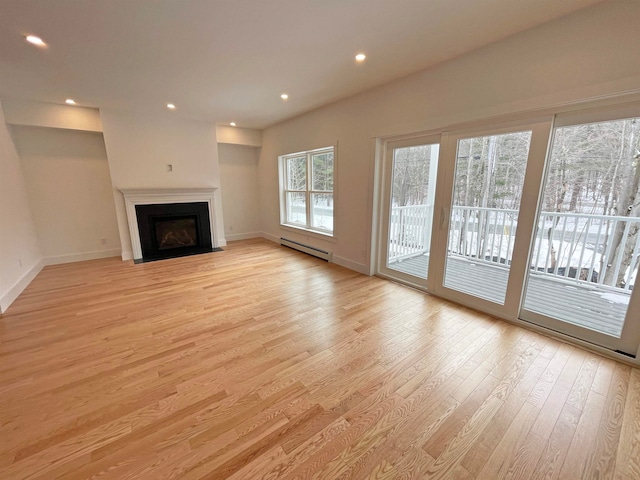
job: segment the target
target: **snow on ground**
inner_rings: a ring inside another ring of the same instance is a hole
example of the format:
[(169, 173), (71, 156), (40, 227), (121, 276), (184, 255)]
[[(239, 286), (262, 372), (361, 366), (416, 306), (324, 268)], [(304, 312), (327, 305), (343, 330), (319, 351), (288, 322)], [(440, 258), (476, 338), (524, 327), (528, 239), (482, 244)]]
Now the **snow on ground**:
[(613, 303), (628, 305), (630, 296), (627, 294), (622, 294), (613, 292), (609, 292), (595, 291), (594, 293), (598, 295), (603, 299)]

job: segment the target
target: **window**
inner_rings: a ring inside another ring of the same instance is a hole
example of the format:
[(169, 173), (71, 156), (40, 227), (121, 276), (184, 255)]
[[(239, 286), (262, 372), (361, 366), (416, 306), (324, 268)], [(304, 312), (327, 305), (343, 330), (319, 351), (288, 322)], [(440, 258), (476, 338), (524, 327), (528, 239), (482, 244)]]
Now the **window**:
[(326, 234), (333, 235), (334, 199), (334, 146), (315, 150), (287, 155), (280, 157), (281, 189), (281, 224)]

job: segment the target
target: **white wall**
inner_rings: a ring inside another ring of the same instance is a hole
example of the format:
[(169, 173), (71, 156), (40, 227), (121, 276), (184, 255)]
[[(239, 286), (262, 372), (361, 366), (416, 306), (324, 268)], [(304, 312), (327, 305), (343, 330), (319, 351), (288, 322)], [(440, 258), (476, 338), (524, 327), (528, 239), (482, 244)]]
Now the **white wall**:
[(221, 143), (259, 147), (262, 145), (262, 130), (249, 129), (245, 128), (219, 125), (216, 128), (217, 142)]
[(53, 104), (24, 99), (6, 97), (2, 100), (6, 123), (14, 125), (25, 125), (97, 132), (103, 131), (99, 112), (97, 108)]
[[(102, 109), (101, 114), (105, 142), (114, 193), (121, 242), (123, 250), (123, 260), (132, 258), (131, 244), (123, 197), (118, 189), (144, 189), (197, 188), (217, 188), (214, 200), (216, 207), (214, 214), (216, 230), (215, 234), (220, 246), (226, 243), (224, 235), (222, 203), (220, 192), (220, 180), (215, 125), (207, 123), (183, 119), (170, 112), (160, 116), (141, 113)], [(167, 171), (167, 164), (172, 164), (172, 172)]]
[(279, 238), (283, 232), (279, 220), (277, 160), (279, 155), (338, 143), (337, 170), (335, 243), (313, 236), (288, 232), (287, 236), (334, 252), (334, 262), (369, 273), (374, 177), (375, 137), (439, 129), (459, 123), (505, 114), (530, 110), (638, 89), (640, 85), (640, 56), (630, 53), (640, 51), (640, 37), (637, 33), (640, 5), (637, 0), (613, 0), (506, 39), (436, 67), (271, 127), (263, 131), (263, 145), (259, 168), (262, 229), (269, 238)]
[(42, 251), (46, 264), (62, 263), (121, 255), (121, 251), (110, 178), (102, 133), (14, 125), (12, 129), (16, 148), (21, 159), (30, 202)]
[(9, 306), (41, 269), (43, 264), (37, 238), (35, 225), (31, 213), (23, 174), (19, 157), (13, 143), (5, 121), (2, 105), (0, 103), (0, 313), (4, 312)]
[(227, 240), (236, 240), (261, 236), (260, 230), (261, 226), (259, 215), (259, 196), (258, 165), (260, 148), (227, 144), (218, 144), (218, 150), (225, 229)]

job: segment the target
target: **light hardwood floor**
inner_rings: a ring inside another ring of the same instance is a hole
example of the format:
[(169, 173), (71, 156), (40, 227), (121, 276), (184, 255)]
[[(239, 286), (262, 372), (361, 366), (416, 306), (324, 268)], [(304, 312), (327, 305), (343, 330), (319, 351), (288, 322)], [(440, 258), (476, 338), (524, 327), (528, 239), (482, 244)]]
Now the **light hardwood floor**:
[(46, 267), (0, 320), (0, 479), (159, 479), (362, 478), (385, 479), (640, 479), (640, 370), (378, 278), (367, 277), (262, 240), (235, 242), (222, 252), (137, 265), (112, 259)]

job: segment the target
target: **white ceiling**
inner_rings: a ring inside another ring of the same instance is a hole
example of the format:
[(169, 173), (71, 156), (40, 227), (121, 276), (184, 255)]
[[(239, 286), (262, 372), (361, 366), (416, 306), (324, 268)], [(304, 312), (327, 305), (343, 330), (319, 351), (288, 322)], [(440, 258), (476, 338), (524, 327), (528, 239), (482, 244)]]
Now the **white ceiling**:
[[(220, 123), (237, 122), (239, 126), (261, 128), (425, 68), (500, 39), (601, 1), (593, 0), (0, 0), (0, 96), (19, 97), (62, 104), (69, 97), (86, 106), (163, 112), (166, 102), (174, 102), (178, 108), (174, 115)], [(23, 41), (26, 34), (39, 35), (49, 46), (41, 50)], [(363, 65), (355, 65), (354, 54), (363, 51), (368, 59)], [(285, 103), (279, 97), (285, 91), (291, 96)]]

